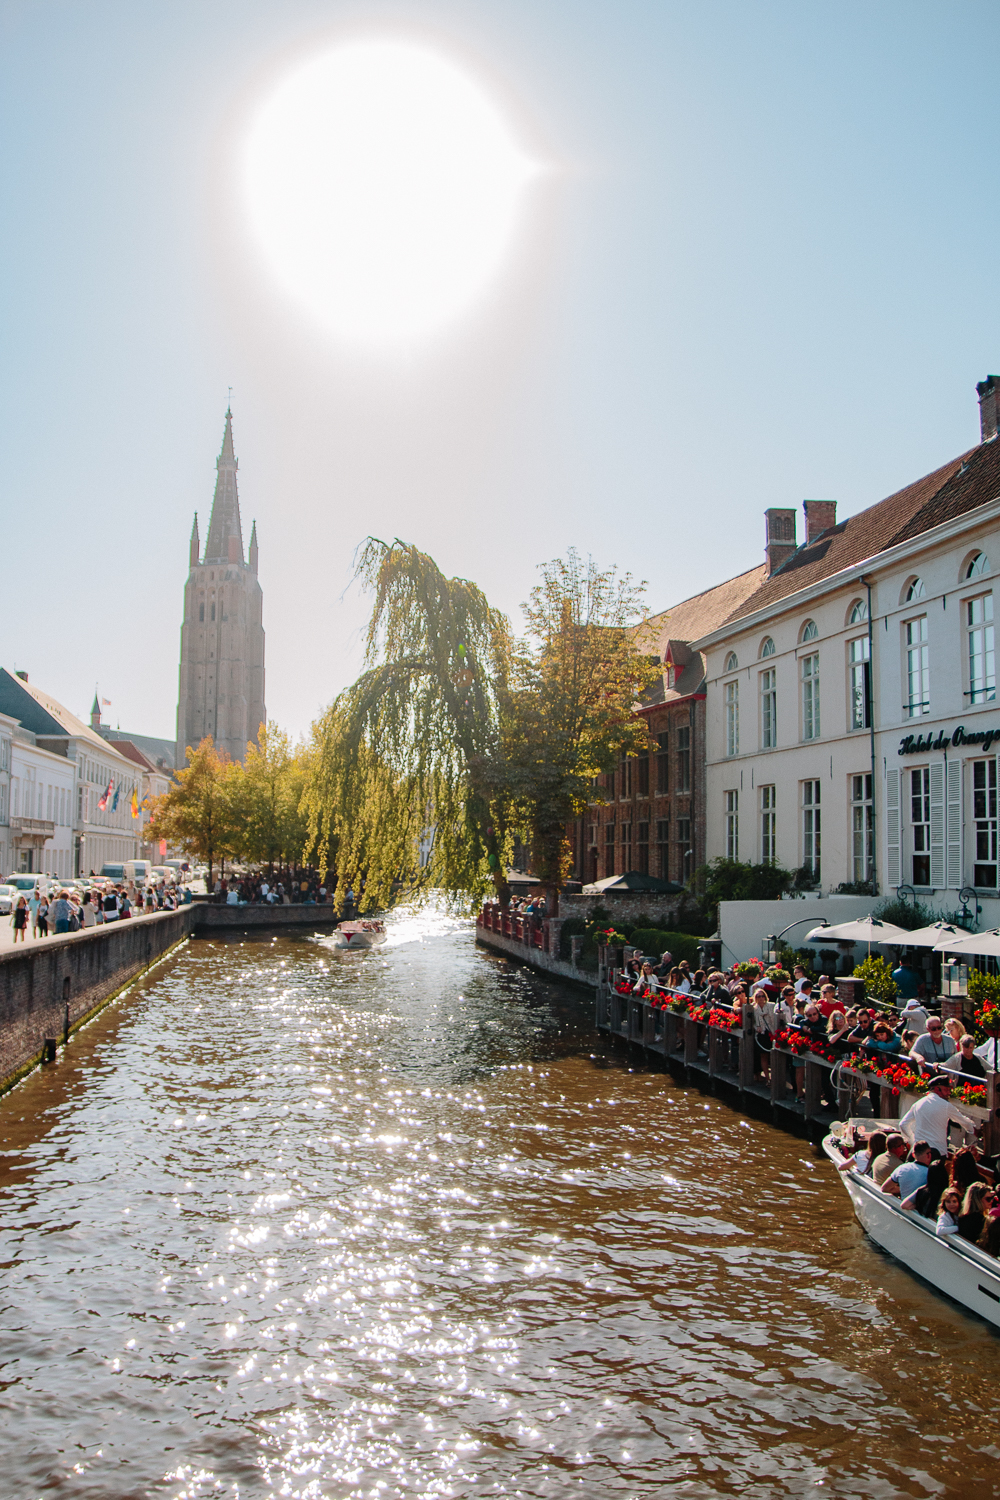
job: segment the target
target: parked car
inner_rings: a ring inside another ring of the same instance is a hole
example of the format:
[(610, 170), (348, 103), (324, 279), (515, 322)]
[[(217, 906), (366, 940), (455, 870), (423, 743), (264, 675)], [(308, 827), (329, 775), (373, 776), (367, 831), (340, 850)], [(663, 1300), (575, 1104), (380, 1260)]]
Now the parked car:
[(125, 863), (103, 863), (100, 874), (103, 879), (112, 881), (114, 883), (124, 883), (125, 879)]
[(7, 884), (15, 890), (18, 895), (23, 894), (29, 897), (37, 887), (40, 894), (49, 896), (53, 884), (46, 875), (38, 873), (16, 873), (9, 876)]
[(8, 915), (12, 912), (13, 905), (19, 893), (14, 886), (5, 883), (0, 885), (0, 915)]

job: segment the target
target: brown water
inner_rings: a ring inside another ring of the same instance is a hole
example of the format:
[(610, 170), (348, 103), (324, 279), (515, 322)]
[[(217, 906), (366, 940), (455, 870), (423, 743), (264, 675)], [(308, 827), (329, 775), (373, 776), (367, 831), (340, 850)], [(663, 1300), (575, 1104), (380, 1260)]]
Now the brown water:
[(3, 1147), (0, 1210), (0, 1495), (6, 1497), (440, 1497), (991, 1496), (1000, 1464), (1000, 1339), (915, 1281), (863, 1238), (834, 1172), (803, 1143), (642, 1067), (594, 1037), (587, 1000), (474, 949), (469, 926), (432, 915), (393, 918), (389, 945), (369, 955), (340, 956), (315, 940), (196, 941), (88, 1029), (61, 1060), (0, 1101)]

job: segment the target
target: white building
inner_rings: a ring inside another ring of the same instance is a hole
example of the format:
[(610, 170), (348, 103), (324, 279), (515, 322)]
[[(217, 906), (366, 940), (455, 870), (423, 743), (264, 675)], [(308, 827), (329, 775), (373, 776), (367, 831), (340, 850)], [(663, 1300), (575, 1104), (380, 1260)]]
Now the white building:
[[(17, 722), (12, 734), (11, 809), (10, 820), (11, 859), (18, 868), (38, 869), (65, 876), (101, 870), (104, 863), (120, 863), (137, 857), (140, 790), (137, 766), (51, 696), (30, 683), (25, 674), (12, 675), (0, 667), (0, 714)], [(45, 849), (64, 851), (63, 829), (68, 830), (69, 868), (60, 868), (46, 862)], [(66, 823), (60, 821), (64, 814), (63, 793), (68, 784), (70, 806)], [(28, 745), (45, 757), (28, 756)], [(30, 825), (52, 824), (51, 832)], [(30, 847), (32, 864), (23, 864)]]
[(843, 885), (868, 886), (884, 895), (906, 886), (941, 911), (957, 910), (962, 890), (974, 888), (983, 906), (983, 922), (1000, 923), (996, 751), (1000, 750), (993, 611), (1000, 566), (1000, 446), (996, 429), (1000, 378), (992, 376), (979, 386), (983, 441), (929, 476), (838, 525), (833, 501), (805, 501), (806, 540), (796, 546), (794, 510), (767, 511), (767, 577), (721, 627), (693, 644), (706, 654), (707, 854), (811, 869), (816, 887), (831, 893)]
[(0, 714), (0, 875), (10, 873), (13, 868), (10, 837), (9, 815), (10, 811), (10, 775), (12, 752), (12, 735), (18, 721), (5, 714)]

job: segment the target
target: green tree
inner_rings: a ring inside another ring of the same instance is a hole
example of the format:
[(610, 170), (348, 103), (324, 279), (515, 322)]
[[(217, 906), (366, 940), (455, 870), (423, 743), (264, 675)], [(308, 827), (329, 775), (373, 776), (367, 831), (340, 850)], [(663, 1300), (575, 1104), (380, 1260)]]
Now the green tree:
[(794, 873), (775, 863), (752, 864), (724, 857), (718, 857), (694, 872), (690, 883), (698, 892), (705, 908), (716, 914), (719, 902), (734, 900), (776, 900), (791, 887), (794, 877)]
[(308, 820), (301, 806), (307, 775), (304, 751), (294, 752), (288, 735), (273, 722), (259, 727), (257, 744), (248, 744), (244, 764), (231, 763), (227, 770), (227, 787), (232, 814), (234, 846), (237, 857), (253, 864), (267, 866), (270, 874), (276, 862), (296, 863), (301, 860), (308, 837)]
[(629, 575), (618, 577), (614, 569), (602, 570), (570, 549), (565, 559), (556, 559), (542, 567), (542, 579), (524, 606), (528, 633), (515, 652), (512, 686), (501, 702), (502, 758), (493, 773), (494, 783), (509, 793), (516, 819), (531, 849), (533, 869), (549, 890), (549, 911), (558, 910), (558, 894), (573, 859), (566, 829), (594, 799), (594, 777), (613, 768), (620, 757), (648, 749), (646, 721), (634, 714), (638, 702), (659, 671), (636, 647), (635, 629), (641, 618), (642, 585), (635, 585)]
[(228, 756), (216, 750), (212, 737), (207, 736), (196, 749), (186, 748), (187, 767), (175, 772), (175, 782), (169, 791), (154, 801), (146, 836), (151, 841), (164, 840), (187, 853), (203, 859), (208, 867), (208, 885), (211, 890), (214, 864), (232, 853), (234, 846), (234, 824), (228, 777), (230, 762)]
[(387, 903), (398, 888), (435, 887), (480, 896), (492, 883), (503, 901), (510, 900), (505, 873), (507, 850), (505, 809), (487, 775), (499, 754), (499, 701), (506, 690), (511, 660), (510, 625), (471, 581), (445, 577), (430, 557), (397, 539), (391, 545), (370, 537), (361, 552), (357, 574), (374, 598), (366, 639), (366, 671), (340, 696), (314, 728), (311, 769), (302, 804), (308, 818), (310, 848), (336, 850), (339, 896), (349, 883), (363, 884), (368, 902)]

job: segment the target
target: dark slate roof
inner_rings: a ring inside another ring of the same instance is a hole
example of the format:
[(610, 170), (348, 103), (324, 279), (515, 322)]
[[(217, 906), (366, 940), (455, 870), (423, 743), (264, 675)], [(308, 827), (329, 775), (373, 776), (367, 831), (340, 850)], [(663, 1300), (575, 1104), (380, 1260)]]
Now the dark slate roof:
[(728, 623), (750, 615), (903, 542), (908, 541), (945, 522), (956, 519), (1000, 497), (1000, 438), (980, 445), (896, 493), (825, 531), (814, 543), (799, 547), (782, 567), (739, 604), (723, 623)]
[(176, 742), (153, 737), (140, 735), (126, 731), (114, 730), (103, 725), (98, 732), (108, 743), (129, 742), (141, 751), (155, 768), (175, 769)]
[(67, 730), (41, 706), (22, 681), (5, 669), (0, 668), (0, 711), (18, 720), (25, 729), (36, 735), (66, 737)]

